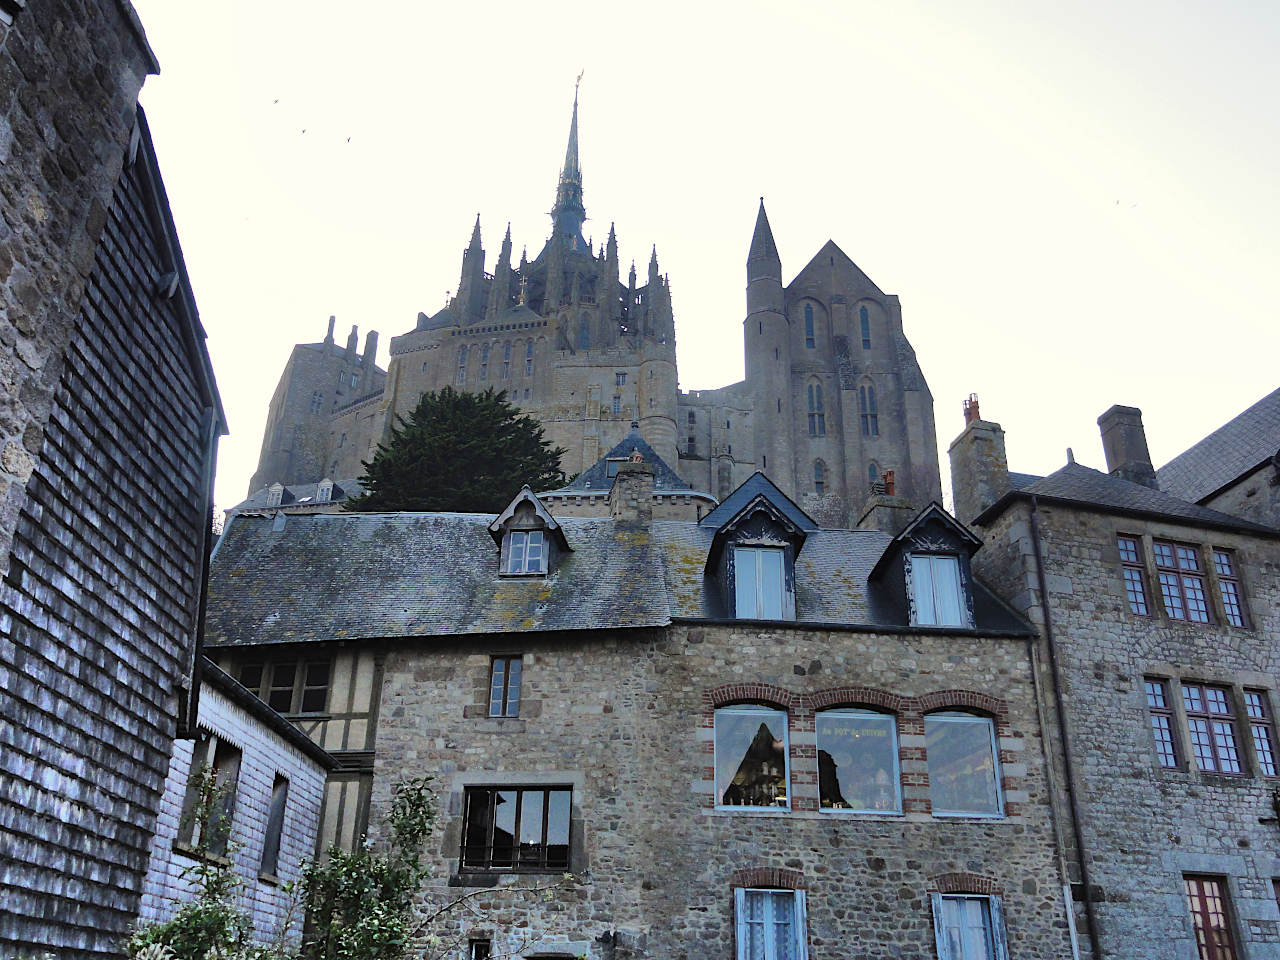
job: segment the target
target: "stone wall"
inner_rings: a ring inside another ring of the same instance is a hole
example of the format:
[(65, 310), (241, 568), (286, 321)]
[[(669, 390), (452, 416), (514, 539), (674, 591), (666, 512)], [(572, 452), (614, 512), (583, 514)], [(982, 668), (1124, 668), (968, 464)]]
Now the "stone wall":
[(1231, 487), (1204, 501), (1204, 506), (1273, 527), (1280, 527), (1280, 471), (1272, 464), (1268, 463), (1237, 480)]
[[(530, 635), (392, 646), (387, 655), (377, 743), (373, 824), (399, 778), (430, 773), (436, 778), (442, 816), (429, 848), (436, 865), (433, 900), (492, 885), (477, 901), (482, 917), (461, 914), (445, 926), (456, 936), (494, 936), (496, 946), (531, 955), (560, 951), (597, 958), (644, 957), (700, 960), (733, 956), (733, 886), (772, 883), (807, 889), (809, 949), (813, 960), (879, 955), (922, 960), (935, 956), (931, 891), (997, 892), (1003, 902), (1012, 957), (1059, 958), (1070, 955), (1061, 877), (1058, 872), (1046, 795), (1045, 769), (1024, 640), (794, 629), (743, 624), (565, 637)], [(463, 876), (458, 869), (464, 787), (494, 783), (568, 785), (574, 790), (571, 868), (588, 879), (579, 889), (546, 902), (522, 898), (517, 889), (542, 877)], [(882, 816), (819, 811), (813, 710), (855, 702), (898, 712), (904, 814)], [(791, 810), (716, 809), (712, 780), (713, 716), (718, 703), (766, 701), (789, 709)], [(932, 816), (922, 714), (947, 707), (991, 711), (997, 722), (1007, 816), (992, 819)], [(490, 656), (522, 653), (524, 672), (519, 719), (488, 718)]]

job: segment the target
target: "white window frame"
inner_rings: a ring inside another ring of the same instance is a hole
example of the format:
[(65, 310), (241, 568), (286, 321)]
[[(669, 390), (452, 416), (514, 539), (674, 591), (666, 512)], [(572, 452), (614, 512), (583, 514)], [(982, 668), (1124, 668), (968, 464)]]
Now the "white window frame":
[[(505, 567), (503, 572), (508, 575), (545, 575), (547, 568), (547, 544), (544, 530), (531, 530), (509, 531), (507, 535), (507, 554)], [(537, 554), (531, 556), (530, 547), (537, 545)]]
[[(951, 554), (927, 553), (913, 553), (908, 556), (912, 573), (911, 598), (911, 621), (913, 625), (952, 627), (970, 627), (967, 598), (964, 589), (959, 555)], [(956, 621), (942, 622), (938, 612), (939, 608), (938, 575), (941, 569), (950, 571), (944, 580), (954, 583), (958, 617)], [(921, 588), (921, 579), (918, 575), (917, 561), (928, 565), (930, 585), (930, 606), (933, 612), (932, 620), (922, 619)], [(949, 561), (945, 565), (939, 561)]]
[(808, 960), (807, 937), (807, 915), (805, 891), (770, 888), (751, 888), (739, 887), (734, 889), (735, 905), (735, 932), (736, 946), (735, 955), (738, 960), (777, 960), (774, 937), (768, 936), (764, 937), (765, 953), (763, 958), (752, 958), (747, 954), (746, 915), (746, 901), (749, 894), (769, 895), (765, 901), (767, 914), (765, 924), (767, 930), (772, 918), (773, 895), (790, 893), (794, 907), (792, 922), (794, 940), (794, 960)]
[[(794, 620), (794, 605), (788, 603), (786, 583), (786, 551), (784, 547), (765, 545), (742, 544), (734, 546), (734, 618), (739, 619), (762, 620)], [(740, 558), (747, 551), (763, 555), (767, 552), (774, 552), (779, 559), (778, 567), (779, 578), (777, 583), (780, 613), (779, 618), (762, 616), (763, 563), (758, 558), (753, 565), (755, 571), (754, 608), (749, 614), (738, 607), (739, 584), (743, 569)]]
[[(1008, 960), (1007, 938), (999, 896), (992, 895), (932, 893), (930, 897), (933, 915), (938, 960)], [(985, 956), (973, 956), (969, 950), (958, 955), (951, 951), (944, 921), (945, 905), (946, 901), (981, 901), (985, 906), (991, 949)]]
[[(712, 780), (716, 810), (739, 812), (746, 811), (782, 811), (791, 809), (790, 758), (789, 727), (790, 715), (788, 711), (779, 707), (756, 704), (734, 704), (716, 708), (713, 715), (713, 759)], [(718, 778), (718, 770), (719, 742), (715, 726), (722, 714), (750, 715), (758, 717), (764, 716), (766, 712), (781, 714), (783, 731), (784, 785), (787, 801), (785, 805), (754, 806), (742, 805), (725, 805), (721, 801), (723, 795)]]
[[(966, 817), (971, 818), (1000, 819), (1005, 817), (1004, 796), (1001, 782), (1002, 776), (995, 720), (975, 713), (957, 711), (938, 711), (924, 715), (927, 741), (928, 722), (981, 722), (986, 724), (990, 740), (997, 808), (995, 812), (971, 811), (940, 811), (934, 808), (932, 812), (933, 817), (952, 818)], [(926, 752), (926, 771), (928, 768), (928, 757)], [(930, 797), (932, 806), (932, 786)]]

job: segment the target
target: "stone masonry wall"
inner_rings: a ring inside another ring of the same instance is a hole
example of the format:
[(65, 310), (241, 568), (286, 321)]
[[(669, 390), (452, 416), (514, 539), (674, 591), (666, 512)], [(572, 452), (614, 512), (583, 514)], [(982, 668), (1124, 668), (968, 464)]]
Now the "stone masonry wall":
[[(282, 886), (299, 880), (302, 861), (313, 856), (326, 772), (316, 763), (211, 685), (202, 689), (200, 727), (241, 749), (242, 755), (230, 836), (232, 867), (240, 882), (237, 905), (253, 918), (255, 938), (261, 942), (273, 942), (287, 919), (293, 923), (284, 941), (295, 946), (301, 934), (301, 916), (290, 910), (292, 896)], [(152, 847), (140, 913), (143, 923), (168, 919), (182, 901), (191, 898), (192, 882), (182, 874), (193, 862), (186, 854), (174, 850), (191, 766), (194, 741), (175, 741)], [(275, 775), (283, 775), (289, 782), (275, 883), (259, 876), (267, 819)]]
[[(452, 936), (493, 936), (495, 950), (512, 949), (522, 955), (559, 952), (596, 958), (642, 957), (702, 960), (734, 956), (733, 886), (774, 883), (807, 889), (809, 949), (813, 960), (882, 957), (919, 960), (935, 957), (930, 891), (996, 892), (1002, 899), (1012, 955), (1021, 959), (1070, 957), (1066, 915), (1047, 808), (1044, 764), (1023, 640), (817, 631), (743, 624), (561, 637), (535, 635), (393, 646), (387, 656), (376, 752), (374, 826), (396, 779), (429, 773), (436, 778), (442, 816), (429, 850), (436, 863), (432, 900), (475, 891), (482, 916), (460, 914), (445, 927)], [(540, 878), (528, 875), (469, 881), (495, 884), (487, 894), (457, 875), (464, 787), (491, 783), (573, 786), (572, 869), (588, 878), (575, 892), (529, 903), (513, 889)], [(818, 811), (814, 709), (856, 703), (898, 711), (905, 814), (881, 816)], [(716, 810), (712, 780), (713, 716), (718, 703), (768, 701), (789, 709), (791, 810)], [(922, 713), (947, 708), (990, 710), (996, 718), (1007, 815), (1000, 819), (931, 816)], [(519, 719), (487, 718), (490, 656), (522, 653), (524, 675)]]

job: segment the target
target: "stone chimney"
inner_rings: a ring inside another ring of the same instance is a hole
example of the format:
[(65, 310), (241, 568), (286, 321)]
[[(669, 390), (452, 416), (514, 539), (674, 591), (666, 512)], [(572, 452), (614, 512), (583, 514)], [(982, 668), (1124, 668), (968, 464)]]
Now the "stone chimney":
[(896, 495), (894, 471), (890, 470), (883, 474), (881, 482), (875, 485), (871, 494), (862, 506), (855, 528), (877, 530), (896, 537), (915, 516), (910, 499)]
[(649, 525), (652, 519), (655, 472), (654, 468), (634, 454), (632, 459), (620, 464), (608, 498), (610, 514), (614, 522)]
[(1098, 418), (1107, 469), (1110, 474), (1158, 490), (1156, 474), (1149, 453), (1140, 408), (1114, 405)]
[(375, 361), (378, 345), (379, 335), (376, 330), (371, 330), (366, 334), (364, 350), (362, 357), (362, 361), (365, 365), (372, 366)]
[(970, 524), (979, 515), (1003, 496), (1010, 488), (1004, 431), (999, 424), (981, 419), (977, 394), (972, 394), (963, 404), (965, 428), (949, 447), (953, 503), (955, 516), (961, 523)]

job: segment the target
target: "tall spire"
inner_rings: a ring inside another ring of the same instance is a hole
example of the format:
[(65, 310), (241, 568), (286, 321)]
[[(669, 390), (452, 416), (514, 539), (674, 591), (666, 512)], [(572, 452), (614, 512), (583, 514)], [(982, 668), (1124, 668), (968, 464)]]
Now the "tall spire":
[(762, 196), (747, 261), (748, 278), (763, 277), (781, 278), (780, 258), (766, 213)]
[(576, 242), (576, 247), (585, 248), (585, 242), (581, 236), (581, 226), (586, 218), (582, 195), (582, 176), (578, 153), (578, 87), (583, 77), (579, 74), (576, 84), (571, 123), (564, 165), (559, 178), (555, 204), (552, 213), (555, 234), (557, 238)]
[(481, 249), (481, 234), (480, 215), (478, 212), (476, 220), (468, 249), (470, 251), (476, 251)]

